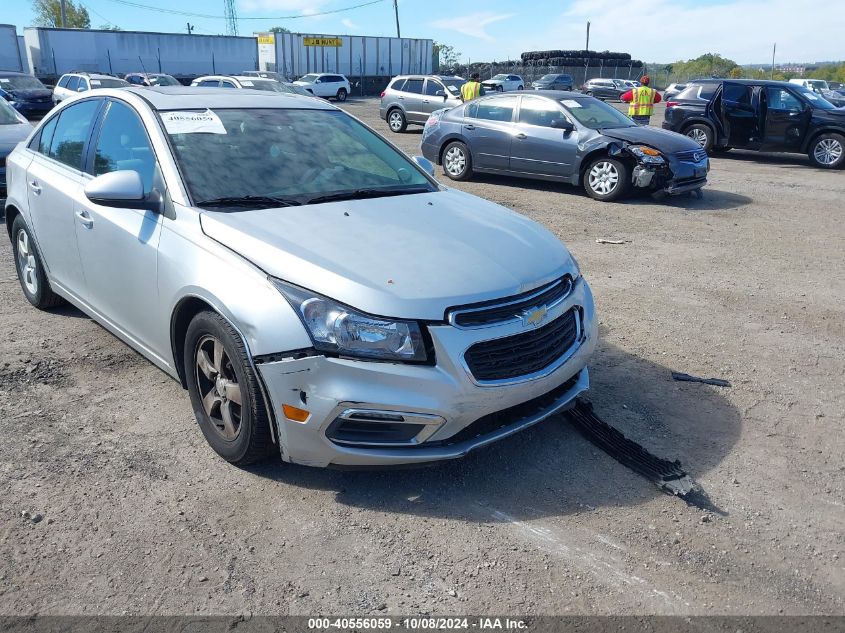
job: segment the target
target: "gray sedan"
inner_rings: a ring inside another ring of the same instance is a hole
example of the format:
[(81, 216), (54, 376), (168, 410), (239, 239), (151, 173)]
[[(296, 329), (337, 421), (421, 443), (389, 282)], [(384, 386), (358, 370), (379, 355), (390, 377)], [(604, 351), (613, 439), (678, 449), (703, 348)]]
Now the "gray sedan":
[(215, 451), (233, 464), (247, 464), (274, 453), (286, 461), (317, 466), (415, 463), (455, 458), (511, 435), (569, 407), (590, 382), (586, 365), (597, 341), (592, 292), (564, 245), (544, 227), (494, 203), (438, 185), (425, 159), (412, 160), (353, 117), (320, 99), (265, 91), (216, 88), (155, 88), (93, 91), (62, 103), (10, 155), (6, 223), (23, 294), (36, 308), (49, 309), (70, 301), (187, 388), (199, 428)]
[(565, 182), (583, 186), (590, 197), (607, 201), (621, 197), (632, 187), (675, 194), (697, 190), (705, 185), (709, 166), (707, 155), (696, 142), (682, 135), (651, 127), (638, 125), (614, 108), (595, 98), (576, 93), (557, 91), (537, 91), (524, 95), (500, 95), (484, 97), (454, 108), (433, 113), (425, 125), (421, 145), (424, 156), (443, 167), (445, 175), (454, 180), (467, 180), (475, 171)]

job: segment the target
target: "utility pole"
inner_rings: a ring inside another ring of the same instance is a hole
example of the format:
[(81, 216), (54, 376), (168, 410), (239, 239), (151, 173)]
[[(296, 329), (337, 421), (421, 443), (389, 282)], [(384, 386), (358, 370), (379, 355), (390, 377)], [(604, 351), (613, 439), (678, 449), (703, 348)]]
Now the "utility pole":
[(591, 25), (589, 21), (587, 22), (586, 35), (586, 45), (585, 49), (589, 51), (590, 30)]
[(186, 24), (188, 35), (192, 35), (192, 32), (195, 27), (188, 22)]
[(61, 27), (66, 28), (67, 19), (66, 12), (66, 4), (65, 0), (61, 0), (60, 5), (60, 9)]
[(401, 38), (399, 18), (398, 9), (398, 0), (393, 0), (395, 15), (396, 24), (397, 38)]
[(773, 81), (774, 78), (775, 64), (776, 42), (775, 42), (773, 46), (772, 63), (771, 70), (771, 74), (770, 76)]

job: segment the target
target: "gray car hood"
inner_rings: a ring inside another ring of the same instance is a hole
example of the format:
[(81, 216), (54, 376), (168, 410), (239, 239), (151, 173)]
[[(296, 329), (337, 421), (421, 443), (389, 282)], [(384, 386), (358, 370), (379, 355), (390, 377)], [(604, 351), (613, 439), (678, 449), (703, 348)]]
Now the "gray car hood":
[(22, 122), (4, 125), (0, 125), (0, 156), (7, 156), (18, 143), (26, 139), (28, 135), (32, 132), (33, 128), (31, 124)]
[(575, 265), (564, 245), (541, 225), (500, 206), (453, 189), (439, 192), (263, 210), (201, 213), (201, 224), (205, 234), (245, 257), (270, 275), (312, 290), (373, 315), (441, 321), (448, 307), (523, 293), (574, 269)]
[(632, 127), (603, 129), (599, 130), (604, 136), (633, 143), (643, 143), (665, 153), (672, 153), (684, 151), (697, 150), (701, 147), (697, 142), (684, 135), (658, 128), (647, 126), (630, 126)]

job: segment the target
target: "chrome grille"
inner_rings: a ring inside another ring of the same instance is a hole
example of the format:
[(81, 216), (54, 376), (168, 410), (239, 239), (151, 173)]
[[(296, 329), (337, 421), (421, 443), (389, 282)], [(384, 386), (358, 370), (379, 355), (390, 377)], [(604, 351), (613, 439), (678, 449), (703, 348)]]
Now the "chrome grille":
[(449, 322), (453, 325), (466, 328), (483, 327), (500, 324), (521, 319), (525, 311), (542, 307), (550, 308), (557, 304), (571, 294), (573, 286), (572, 278), (567, 275), (535, 290), (508, 298), (489, 301), (460, 307), (452, 309), (449, 314)]
[(697, 150), (692, 150), (680, 152), (676, 153), (675, 155), (678, 160), (689, 162), (699, 162), (705, 160), (707, 157), (707, 152), (703, 149), (695, 149)]

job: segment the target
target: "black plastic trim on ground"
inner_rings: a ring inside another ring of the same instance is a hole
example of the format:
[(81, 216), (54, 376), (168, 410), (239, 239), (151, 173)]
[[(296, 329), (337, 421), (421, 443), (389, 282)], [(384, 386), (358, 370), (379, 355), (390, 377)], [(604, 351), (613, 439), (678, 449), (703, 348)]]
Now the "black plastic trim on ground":
[(624, 436), (621, 432), (599, 419), (595, 414), (591, 403), (578, 399), (575, 406), (565, 413), (579, 432), (588, 440), (625, 466), (649, 479), (665, 492), (683, 497), (699, 490), (698, 485), (683, 469), (679, 461), (671, 462), (653, 455), (640, 445)]

